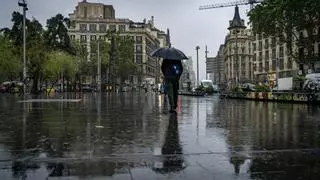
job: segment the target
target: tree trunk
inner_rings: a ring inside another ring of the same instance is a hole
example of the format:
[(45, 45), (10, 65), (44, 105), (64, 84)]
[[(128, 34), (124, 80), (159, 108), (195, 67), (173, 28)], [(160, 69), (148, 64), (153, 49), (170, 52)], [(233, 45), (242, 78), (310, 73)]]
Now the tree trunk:
[(38, 87), (39, 73), (37, 72), (34, 74), (32, 87), (31, 92), (33, 94), (39, 94)]

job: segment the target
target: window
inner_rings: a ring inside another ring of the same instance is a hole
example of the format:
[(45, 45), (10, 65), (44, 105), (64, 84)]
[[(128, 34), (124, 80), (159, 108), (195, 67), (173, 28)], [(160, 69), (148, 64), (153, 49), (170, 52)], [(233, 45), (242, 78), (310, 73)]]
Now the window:
[(259, 61), (262, 61), (262, 52), (259, 52)]
[(292, 69), (292, 62), (291, 58), (288, 58), (287, 65), (287, 69)]
[(84, 7), (84, 18), (87, 18), (87, 7)]
[(142, 43), (142, 36), (136, 36), (136, 43)]
[(276, 71), (276, 60), (272, 60), (272, 70), (275, 71)]
[(81, 35), (80, 38), (81, 43), (82, 42), (86, 42), (87, 40), (87, 39), (86, 35)]
[(255, 52), (253, 56), (253, 61), (256, 61), (257, 57), (256, 59), (257, 56)]
[(104, 41), (105, 40), (105, 36), (99, 36), (99, 40), (103, 40)]
[(299, 48), (299, 60), (303, 60), (304, 58), (304, 48)]
[(265, 49), (267, 49), (269, 48), (269, 39), (266, 39), (265, 42), (265, 47), (264, 45)]
[(75, 35), (70, 35), (70, 39), (73, 40), (75, 40)]
[(261, 40), (262, 39), (262, 35), (260, 33), (258, 36), (258, 40)]
[(253, 51), (256, 51), (256, 43), (253, 43)]
[(87, 31), (87, 24), (80, 24), (80, 31)]
[(272, 37), (271, 41), (271, 45), (274, 46), (276, 45), (276, 38), (274, 37)]
[(142, 62), (142, 55), (141, 54), (137, 54), (136, 57), (136, 62), (137, 64), (141, 64)]
[(90, 38), (91, 41), (95, 41), (96, 39), (96, 35), (91, 35)]
[(276, 58), (276, 49), (272, 49), (272, 59), (275, 60)]
[(284, 68), (284, 59), (282, 58), (278, 61), (280, 61), (279, 64), (280, 62), (279, 66), (280, 64), (280, 70), (283, 70)]
[(265, 71), (268, 72), (269, 70), (269, 61), (265, 61)]
[(299, 37), (300, 40), (303, 40), (304, 37), (303, 32), (300, 32)]
[(142, 53), (142, 45), (136, 45), (136, 52), (138, 53)]
[(279, 54), (280, 52), (279, 57), (284, 57), (284, 48), (285, 47), (281, 46), (279, 52), (280, 50)]
[(120, 32), (124, 32), (125, 30), (125, 25), (119, 25), (119, 30)]
[(106, 28), (106, 24), (100, 24), (99, 27), (99, 31), (102, 32), (106, 32), (107, 26)]
[(259, 63), (259, 72), (263, 72), (263, 70), (262, 63)]
[(90, 24), (89, 27), (89, 31), (92, 32), (96, 32), (97, 30), (97, 24)]
[(116, 25), (110, 25), (109, 28), (111, 31), (116, 31)]
[(262, 52), (262, 41), (259, 41), (259, 48), (258, 46), (260, 52), (261, 50)]
[(245, 47), (243, 47), (241, 49), (243, 54), (244, 52), (245, 54)]
[(265, 60), (269, 60), (269, 51), (267, 51), (269, 50), (265, 51)]

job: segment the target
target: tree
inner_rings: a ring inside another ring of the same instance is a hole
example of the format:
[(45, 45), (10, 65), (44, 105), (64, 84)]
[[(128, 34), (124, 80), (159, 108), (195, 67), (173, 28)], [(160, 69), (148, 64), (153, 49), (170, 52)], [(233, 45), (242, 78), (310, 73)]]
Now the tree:
[(65, 76), (71, 78), (69, 79), (74, 79), (76, 72), (76, 60), (75, 56), (73, 56), (64, 52), (60, 51), (54, 51), (49, 54), (48, 59), (45, 64), (44, 66), (44, 70), (46, 75), (46, 78), (54, 82), (61, 78), (62, 72), (64, 75)]
[(110, 43), (102, 40), (99, 40), (95, 41), (91, 41), (90, 44), (90, 66), (92, 74), (95, 77), (97, 75), (98, 57), (98, 45), (99, 47), (99, 54), (101, 62), (101, 75), (105, 77), (107, 76), (107, 70), (110, 60), (110, 53), (109, 55), (110, 49)]
[[(41, 24), (35, 19), (30, 20), (26, 18), (26, 35), (27, 59), (28, 75), (33, 81), (32, 89), (31, 92), (35, 94), (38, 90), (38, 83), (42, 75), (42, 71), (44, 62), (46, 58), (47, 49), (43, 40), (43, 34), (44, 32)], [(1, 30), (5, 36), (9, 39), (9, 41), (13, 43), (15, 47), (15, 52), (18, 57), (22, 57), (23, 31), (22, 23), (23, 21), (23, 16), (18, 12), (13, 12), (12, 16), (12, 20), (13, 24), (12, 28), (5, 28)]]
[(61, 14), (57, 14), (57, 15), (47, 20), (47, 29), (44, 34), (46, 43), (51, 49), (56, 50), (65, 51), (70, 53), (72, 52), (71, 41), (69, 36), (67, 27), (71, 26), (70, 25), (70, 20), (62, 15)]
[[(312, 62), (310, 60), (315, 56), (314, 51), (313, 43), (315, 43), (317, 36), (316, 38), (313, 34), (320, 25), (320, 1), (316, 0), (307, 0), (303, 1), (299, 0), (265, 0), (262, 4), (258, 5), (252, 10), (249, 13), (249, 19), (253, 26), (254, 33), (263, 33), (268, 36), (274, 36), (279, 38), (279, 43), (286, 43), (288, 51), (288, 54), (292, 56), (298, 63), (310, 64)], [(301, 31), (306, 31), (307, 36), (302, 36)], [(306, 49), (307, 53), (306, 57), (303, 56), (304, 49)], [(293, 48), (297, 46), (300, 52)]]
[(16, 80), (18, 77), (19, 76), (19, 72), (21, 72), (21, 62), (19, 61), (19, 57), (15, 52), (15, 48), (13, 43), (7, 38), (0, 34), (0, 80)]
[(111, 62), (116, 74), (120, 78), (121, 82), (123, 82), (127, 79), (129, 75), (133, 75), (136, 71), (137, 67), (134, 61), (134, 39), (129, 36), (121, 35), (118, 33), (112, 33), (107, 35), (112, 41), (112, 36), (114, 36), (114, 44), (111, 44), (111, 48), (110, 55), (114, 57), (112, 58), (114, 62)]

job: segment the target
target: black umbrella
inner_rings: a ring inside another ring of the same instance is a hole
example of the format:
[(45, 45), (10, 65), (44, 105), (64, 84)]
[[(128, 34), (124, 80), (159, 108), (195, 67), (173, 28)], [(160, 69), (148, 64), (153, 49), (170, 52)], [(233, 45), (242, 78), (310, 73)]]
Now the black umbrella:
[(168, 48), (162, 47), (157, 49), (151, 53), (151, 56), (165, 58), (163, 59), (174, 60), (179, 60), (188, 59), (188, 57), (181, 51), (177, 49), (172, 47)]

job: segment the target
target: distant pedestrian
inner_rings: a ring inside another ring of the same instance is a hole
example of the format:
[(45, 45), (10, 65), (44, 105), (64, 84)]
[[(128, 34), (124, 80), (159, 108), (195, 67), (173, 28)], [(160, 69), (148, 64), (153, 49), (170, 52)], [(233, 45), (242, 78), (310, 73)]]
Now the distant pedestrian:
[(165, 82), (165, 86), (167, 90), (169, 100), (170, 108), (170, 112), (175, 112), (175, 111), (177, 107), (178, 94), (179, 84), (180, 77), (183, 71), (183, 67), (181, 61), (176, 60), (164, 59), (161, 66), (162, 74), (163, 72)]

